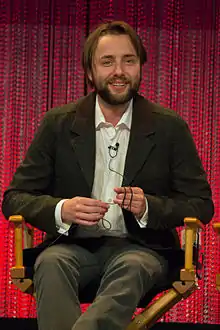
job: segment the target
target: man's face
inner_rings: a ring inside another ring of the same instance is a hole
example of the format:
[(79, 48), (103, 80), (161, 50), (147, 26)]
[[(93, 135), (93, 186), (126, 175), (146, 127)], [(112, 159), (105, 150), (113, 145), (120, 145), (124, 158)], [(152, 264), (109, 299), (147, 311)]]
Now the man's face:
[(111, 105), (118, 105), (127, 103), (132, 98), (139, 88), (141, 77), (140, 61), (128, 35), (107, 35), (101, 37), (98, 42), (94, 55), (92, 66), (92, 71), (88, 75), (89, 78), (93, 83), (97, 93), (105, 102)]

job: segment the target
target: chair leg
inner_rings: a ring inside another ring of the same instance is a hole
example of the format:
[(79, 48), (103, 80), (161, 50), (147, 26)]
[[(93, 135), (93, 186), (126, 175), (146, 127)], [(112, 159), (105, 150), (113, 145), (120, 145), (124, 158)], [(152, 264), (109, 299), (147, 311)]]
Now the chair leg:
[(13, 267), (10, 269), (10, 273), (12, 281), (13, 284), (19, 289), (23, 292), (26, 293), (33, 294), (33, 282), (31, 279), (25, 278), (25, 270), (24, 266), (19, 266), (21, 267)]
[(150, 329), (161, 316), (165, 313), (183, 298), (187, 298), (196, 288), (195, 282), (181, 283), (183, 282), (175, 282), (173, 285), (174, 287), (170, 289), (156, 301), (148, 307), (141, 313), (134, 318), (129, 325), (126, 330), (131, 330)]
[(33, 294), (34, 289), (33, 288), (33, 281), (30, 279), (12, 279), (12, 283), (20, 290), (25, 293), (32, 294)]

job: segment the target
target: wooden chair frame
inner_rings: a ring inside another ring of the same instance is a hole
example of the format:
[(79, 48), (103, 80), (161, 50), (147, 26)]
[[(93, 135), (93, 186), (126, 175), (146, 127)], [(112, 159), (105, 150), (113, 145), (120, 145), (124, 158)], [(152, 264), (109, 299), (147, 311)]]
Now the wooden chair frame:
[[(220, 234), (220, 222), (216, 223), (214, 223), (213, 226), (214, 230), (216, 231), (219, 236)], [(216, 286), (218, 291), (220, 291), (220, 273), (218, 274), (216, 274)]]
[[(193, 263), (193, 246), (196, 239), (196, 235), (198, 228), (202, 229), (203, 227), (202, 223), (196, 218), (184, 218), (185, 230), (185, 263), (184, 268), (180, 270), (180, 280), (173, 282), (172, 287), (163, 294), (154, 302), (146, 307), (143, 312), (135, 317), (128, 326), (126, 330), (133, 330), (148, 329), (152, 327), (160, 317), (181, 300), (187, 298), (197, 287), (197, 280), (195, 267)], [(23, 232), (25, 239), (25, 247), (33, 247), (33, 236), (34, 230), (29, 228), (24, 230), (25, 226), (25, 222), (23, 217), (19, 215), (14, 215), (9, 218), (9, 221), (14, 224), (15, 232), (15, 266), (10, 269), (12, 282), (23, 292), (33, 294), (33, 283), (31, 279), (25, 278), (25, 268), (23, 264)], [(220, 278), (218, 275), (218, 287)]]

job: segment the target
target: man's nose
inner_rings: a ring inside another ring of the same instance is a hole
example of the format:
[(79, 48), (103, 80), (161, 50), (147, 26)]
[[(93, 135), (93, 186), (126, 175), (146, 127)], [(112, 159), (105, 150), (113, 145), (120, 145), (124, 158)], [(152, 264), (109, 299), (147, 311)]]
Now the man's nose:
[(124, 72), (123, 71), (121, 63), (116, 63), (115, 66), (115, 71), (114, 69), (115, 73), (115, 74), (120, 75)]

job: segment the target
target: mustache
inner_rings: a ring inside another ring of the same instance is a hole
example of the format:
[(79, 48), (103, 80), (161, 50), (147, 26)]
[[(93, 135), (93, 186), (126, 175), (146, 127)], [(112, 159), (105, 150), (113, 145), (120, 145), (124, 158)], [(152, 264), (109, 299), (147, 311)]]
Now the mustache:
[(119, 80), (123, 83), (130, 83), (130, 80), (128, 79), (124, 76), (115, 76), (111, 78), (106, 81), (106, 83), (110, 83), (111, 84)]

